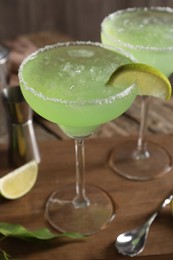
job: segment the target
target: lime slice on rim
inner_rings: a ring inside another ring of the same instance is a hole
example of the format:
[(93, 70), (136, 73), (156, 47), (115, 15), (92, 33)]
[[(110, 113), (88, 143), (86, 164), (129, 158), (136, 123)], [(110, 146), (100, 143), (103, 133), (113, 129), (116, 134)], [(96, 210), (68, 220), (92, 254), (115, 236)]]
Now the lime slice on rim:
[(34, 185), (36, 181), (38, 173), (38, 167), (37, 162), (33, 160), (18, 168), (12, 171), (1, 178), (0, 179), (0, 195), (8, 199), (16, 199), (21, 197), (30, 191)]
[(113, 72), (113, 73), (110, 77), (106, 85), (111, 86), (117, 86), (121, 83), (122, 84), (123, 83), (129, 86), (130, 85), (135, 84), (137, 88), (137, 94), (140, 95), (144, 95), (158, 97), (166, 100), (170, 99), (172, 92), (172, 88), (169, 79), (162, 73), (158, 70), (148, 65), (137, 63), (133, 63), (131, 64), (126, 64), (121, 66)]

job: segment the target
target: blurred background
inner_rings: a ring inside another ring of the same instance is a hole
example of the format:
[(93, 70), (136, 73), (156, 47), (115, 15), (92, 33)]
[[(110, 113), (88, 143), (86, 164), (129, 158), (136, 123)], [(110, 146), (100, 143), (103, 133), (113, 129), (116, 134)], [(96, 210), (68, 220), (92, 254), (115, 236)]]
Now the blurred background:
[(85, 40), (100, 41), (100, 24), (104, 17), (110, 13), (115, 11), (118, 9), (123, 9), (128, 7), (147, 6), (168, 6), (173, 7), (173, 0), (0, 0), (0, 40), (4, 40), (15, 37), (21, 34), (35, 33), (41, 31), (58, 31), (68, 35), (74, 39), (79, 40)]
[[(9, 47), (10, 51), (9, 57), (10, 71), (8, 79), (10, 87), (19, 85), (18, 78), (18, 68), (24, 58), (38, 48), (48, 44), (52, 44), (60, 41), (83, 40), (100, 41), (100, 24), (107, 15), (118, 10), (132, 7), (167, 6), (173, 8), (173, 0), (0, 0), (0, 43), (2, 42)], [(140, 99), (136, 99), (136, 101), (129, 110), (116, 120), (116, 122), (112, 121), (107, 124), (102, 126), (97, 133), (97, 137), (113, 137), (119, 135), (127, 136), (128, 134), (134, 135), (138, 134), (140, 121), (141, 104)], [(173, 119), (172, 115), (173, 107), (173, 98), (169, 103), (155, 99), (152, 103), (152, 107), (149, 112), (148, 123), (148, 133), (172, 133), (173, 125)], [(37, 136), (39, 140), (50, 138), (66, 139), (67, 138), (57, 126), (41, 118), (34, 114), (35, 126)], [(2, 136), (0, 142), (4, 143), (7, 140)]]

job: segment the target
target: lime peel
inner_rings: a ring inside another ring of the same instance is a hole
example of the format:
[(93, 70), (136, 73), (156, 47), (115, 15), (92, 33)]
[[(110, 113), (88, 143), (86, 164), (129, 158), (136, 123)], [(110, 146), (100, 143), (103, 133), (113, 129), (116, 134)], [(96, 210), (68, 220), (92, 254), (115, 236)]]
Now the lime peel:
[(12, 171), (1, 178), (0, 179), (0, 195), (8, 199), (15, 199), (19, 198), (23, 196), (31, 190), (35, 183), (37, 179), (38, 171), (38, 166), (37, 161), (33, 160), (18, 168)]
[(130, 64), (126, 64), (121, 66), (112, 73), (109, 79), (106, 84), (106, 85), (111, 86), (117, 86), (120, 84), (124, 84), (127, 86), (134, 84), (136, 85), (138, 95), (145, 95), (157, 97), (167, 100), (169, 100), (171, 96), (172, 92), (172, 88), (169, 79), (166, 77), (167, 76), (158, 70), (148, 65), (139, 63), (132, 63)]

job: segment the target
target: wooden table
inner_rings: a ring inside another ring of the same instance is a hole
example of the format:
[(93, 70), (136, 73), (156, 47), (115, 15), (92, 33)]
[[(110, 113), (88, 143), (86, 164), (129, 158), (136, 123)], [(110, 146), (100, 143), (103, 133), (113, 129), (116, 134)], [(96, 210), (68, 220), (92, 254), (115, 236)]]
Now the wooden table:
[[(86, 156), (87, 182), (93, 183), (107, 190), (116, 202), (117, 206), (116, 219), (104, 230), (84, 240), (57, 239), (47, 243), (34, 244), (30, 244), (13, 239), (9, 239), (0, 244), (0, 248), (6, 249), (12, 256), (24, 260), (46, 260), (50, 259), (67, 260), (74, 260), (105, 259), (109, 260), (118, 259), (132, 259), (118, 254), (114, 247), (114, 242), (115, 238), (119, 233), (124, 231), (144, 222), (146, 218), (172, 188), (173, 178), (173, 171), (161, 178), (152, 181), (144, 182), (135, 182), (124, 179), (112, 172), (106, 164), (108, 155), (113, 147), (120, 144), (122, 140), (126, 140), (130, 136), (137, 136), (140, 120), (140, 98), (137, 99), (127, 112), (117, 119), (102, 126), (95, 135), (90, 138), (86, 143)], [(12, 223), (19, 223), (31, 229), (39, 228), (45, 226), (50, 227), (44, 218), (44, 209), (46, 201), (51, 192), (55, 189), (73, 181), (75, 177), (74, 172), (74, 151), (73, 142), (68, 139), (56, 125), (51, 123), (35, 114), (34, 117), (34, 126), (41, 153), (42, 159), (39, 169), (39, 176), (36, 184), (32, 191), (22, 198), (14, 201), (0, 200), (1, 204), (1, 208), (0, 221), (4, 221)], [(172, 245), (173, 237), (173, 219), (170, 213), (170, 209), (168, 207), (154, 223), (151, 230), (146, 247), (143, 253), (136, 258), (142, 260), (165, 259), (163, 260), (173, 259), (173, 249)], [(173, 98), (168, 102), (153, 98), (150, 109), (148, 124), (148, 137), (166, 146), (173, 157)], [(35, 43), (38, 47), (59, 41), (69, 41), (69, 37), (55, 32), (44, 32), (25, 36)], [(0, 147), (0, 177), (9, 171), (6, 150), (7, 136), (1, 136), (0, 143), (4, 145)]]
[[(113, 147), (122, 143), (126, 138), (105, 138), (95, 139), (91, 138), (86, 141), (86, 182), (94, 184), (108, 191), (117, 205), (115, 220), (104, 230), (83, 240), (64, 239), (56, 239), (49, 242), (44, 242), (35, 244), (23, 242), (16, 239), (8, 239), (0, 244), (0, 247), (7, 250), (12, 256), (24, 260), (43, 260), (54, 259), (63, 260), (67, 259), (71, 260), (108, 259), (106, 260), (121, 259), (130, 259), (132, 258), (121, 256), (114, 248), (114, 242), (117, 235), (122, 232), (143, 223), (151, 212), (155, 209), (166, 194), (172, 190), (173, 186), (173, 170), (164, 176), (155, 180), (144, 182), (140, 182), (130, 181), (116, 175), (107, 165), (107, 159), (109, 154)], [(44, 226), (51, 228), (44, 218), (44, 209), (46, 200), (52, 191), (69, 183), (74, 182), (75, 177), (74, 160), (74, 143), (70, 140), (52, 141), (40, 143), (40, 148), (42, 159), (39, 168), (39, 175), (35, 186), (28, 194), (18, 200), (10, 201), (1, 199), (1, 208), (0, 221), (12, 223), (19, 223), (30, 229), (36, 229)], [(144, 260), (154, 259), (161, 260), (173, 259), (173, 249), (172, 245), (173, 237), (173, 218), (169, 207), (167, 207), (152, 225), (145, 250), (135, 259)], [(166, 147), (173, 157), (173, 135), (155, 135), (152, 139)], [(0, 167), (1, 176), (10, 170), (6, 161), (6, 149), (0, 146), (0, 153), (3, 163)]]

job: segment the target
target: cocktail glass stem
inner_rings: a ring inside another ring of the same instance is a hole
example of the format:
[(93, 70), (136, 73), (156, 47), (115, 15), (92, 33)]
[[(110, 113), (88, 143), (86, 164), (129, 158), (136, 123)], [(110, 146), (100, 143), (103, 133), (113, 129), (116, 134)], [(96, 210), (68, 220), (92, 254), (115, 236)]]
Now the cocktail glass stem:
[(56, 229), (62, 232), (78, 232), (82, 234), (89, 235), (95, 233), (100, 230), (105, 228), (111, 222), (115, 216), (115, 206), (113, 201), (111, 197), (103, 190), (93, 185), (85, 185), (85, 155), (84, 142), (85, 138), (81, 137), (82, 138), (75, 138), (76, 175), (75, 186), (73, 183), (54, 191), (49, 198), (46, 204), (46, 209), (45, 214), (47, 219), (52, 226)]
[(150, 154), (148, 150), (147, 149), (147, 143), (145, 139), (146, 134), (147, 130), (147, 122), (149, 107), (151, 98), (146, 96), (143, 96), (141, 102), (141, 114), (140, 121), (141, 119), (140, 125), (139, 134), (137, 142), (137, 148), (133, 155), (133, 157), (137, 160), (150, 158)]
[(90, 201), (89, 200), (86, 196), (85, 185), (85, 155), (84, 142), (84, 138), (76, 138), (75, 141), (75, 148), (76, 166), (76, 195), (74, 199), (73, 198), (73, 203), (76, 208), (82, 208), (86, 207), (90, 205)]
[(140, 127), (138, 136), (137, 145), (136, 144), (136, 140), (132, 139), (128, 140), (121, 145), (117, 147), (115, 147), (110, 156), (109, 161), (110, 166), (115, 172), (128, 179), (140, 181), (144, 181), (148, 180), (153, 179), (169, 172), (172, 167), (172, 159), (168, 151), (163, 147), (159, 144), (146, 139), (147, 124), (148, 114), (151, 98), (152, 97), (142, 96), (141, 107)]

